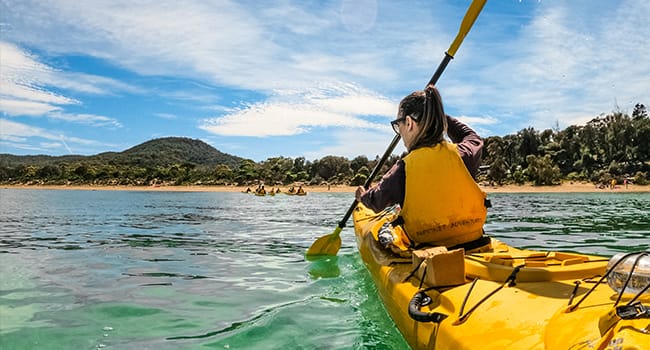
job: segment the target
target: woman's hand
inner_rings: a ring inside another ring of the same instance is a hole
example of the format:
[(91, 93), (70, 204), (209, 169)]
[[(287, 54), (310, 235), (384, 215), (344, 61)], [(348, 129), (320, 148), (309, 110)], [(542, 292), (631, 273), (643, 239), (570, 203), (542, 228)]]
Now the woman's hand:
[(358, 186), (355, 192), (355, 197), (357, 201), (360, 201), (361, 196), (366, 192), (366, 189), (362, 186)]

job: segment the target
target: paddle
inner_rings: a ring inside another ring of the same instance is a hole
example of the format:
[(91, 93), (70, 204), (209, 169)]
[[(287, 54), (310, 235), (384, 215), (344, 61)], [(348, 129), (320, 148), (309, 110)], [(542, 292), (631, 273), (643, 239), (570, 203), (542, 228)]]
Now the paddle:
[[(468, 9), (463, 19), (458, 32), (454, 40), (445, 54), (445, 56), (427, 85), (435, 85), (435, 84), (450, 61), (453, 57), (478, 16), (487, 0), (474, 0)], [(314, 257), (326, 255), (336, 255), (340, 249), (341, 243), (340, 234), (357, 205), (359, 201), (355, 200), (350, 207), (333, 232), (317, 239), (311, 246), (306, 253), (306, 257)], [(400, 139), (400, 135), (396, 135), (391, 142), (380, 160), (376, 165), (364, 184), (364, 188), (368, 189), (376, 176), (386, 161), (393, 151)]]

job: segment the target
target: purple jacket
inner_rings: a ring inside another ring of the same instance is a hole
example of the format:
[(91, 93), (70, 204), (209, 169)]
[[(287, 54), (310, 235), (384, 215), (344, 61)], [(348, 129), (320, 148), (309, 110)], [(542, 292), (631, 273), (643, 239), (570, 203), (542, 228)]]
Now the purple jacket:
[[(399, 160), (382, 178), (378, 184), (368, 189), (360, 199), (363, 204), (376, 212), (378, 212), (389, 206), (396, 204), (403, 206), (405, 194), (405, 182), (406, 178), (405, 169), (405, 164), (403, 160)], [(456, 144), (461, 157), (470, 174), (475, 178), (480, 164), (483, 144), (483, 140), (470, 127), (454, 118), (447, 116), (447, 121), (448, 125), (447, 134), (452, 142)]]

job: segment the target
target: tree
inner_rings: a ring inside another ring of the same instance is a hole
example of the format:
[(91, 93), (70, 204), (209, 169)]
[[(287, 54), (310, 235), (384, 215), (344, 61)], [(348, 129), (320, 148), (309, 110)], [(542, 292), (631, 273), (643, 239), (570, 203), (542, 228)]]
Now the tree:
[(367, 170), (369, 162), (368, 157), (364, 156), (356, 156), (350, 163), (350, 167), (353, 173), (359, 173), (359, 171), (362, 167), (366, 167)]
[(495, 182), (500, 185), (502, 184), (507, 175), (507, 170), (506, 165), (502, 157), (498, 157), (493, 161), (488, 170), (488, 177)]
[(286, 179), (288, 171), (289, 173), (294, 167), (294, 162), (292, 159), (283, 157), (273, 157), (268, 159), (260, 164), (260, 168), (261, 172), (260, 175), (265, 182), (272, 184), (284, 182)]
[(504, 140), (498, 136), (485, 138), (484, 145), (484, 152), (483, 163), (487, 163), (489, 167), (487, 173), (488, 178), (500, 185), (502, 184), (508, 173), (508, 165), (506, 162), (504, 155)]
[(634, 158), (638, 164), (639, 170), (644, 171), (643, 169), (650, 158), (650, 135), (650, 119), (648, 116), (645, 105), (639, 103), (635, 107), (632, 117), (632, 127), (635, 131), (634, 140), (636, 147), (636, 154)]
[(234, 181), (241, 185), (250, 184), (253, 180), (257, 180), (259, 175), (258, 165), (253, 161), (249, 159), (241, 161), (238, 167), (235, 171), (235, 176)]
[(362, 174), (358, 173), (351, 179), (350, 184), (352, 186), (359, 186), (364, 185), (368, 177)]
[(528, 155), (527, 158), (528, 167), (526, 169), (526, 174), (530, 180), (532, 180), (536, 186), (545, 185), (555, 185), (560, 183), (560, 174), (559, 167), (553, 163), (549, 155), (542, 156)]
[(527, 166), (527, 155), (539, 155), (540, 138), (537, 132), (534, 128), (530, 127), (521, 130), (517, 134), (517, 153), (520, 158), (524, 160), (524, 164), (522, 164), (523, 168)]
[(562, 174), (565, 175), (579, 170), (574, 166), (581, 156), (580, 150), (581, 148), (581, 144), (579, 136), (581, 127), (572, 125), (563, 130), (556, 133), (554, 138), (557, 145), (559, 145), (559, 149), (555, 149), (553, 145), (547, 154), (550, 154), (553, 160), (559, 167)]
[(360, 167), (356, 173), (364, 176), (367, 177), (370, 175), (370, 171), (367, 166), (362, 166), (361, 169)]
[(217, 180), (231, 181), (232, 180), (234, 176), (234, 172), (228, 165), (224, 164), (220, 164), (215, 167), (214, 171), (214, 175)]
[(57, 180), (61, 175), (61, 170), (58, 166), (52, 165), (46, 165), (37, 170), (36, 175), (39, 178), (46, 181), (51, 180)]
[(350, 163), (347, 158), (335, 156), (326, 156), (319, 161), (314, 162), (313, 169), (318, 176), (327, 181), (331, 178), (340, 174), (351, 175)]
[(647, 110), (645, 105), (640, 103), (637, 103), (634, 108), (632, 115), (632, 120), (643, 119), (648, 118)]

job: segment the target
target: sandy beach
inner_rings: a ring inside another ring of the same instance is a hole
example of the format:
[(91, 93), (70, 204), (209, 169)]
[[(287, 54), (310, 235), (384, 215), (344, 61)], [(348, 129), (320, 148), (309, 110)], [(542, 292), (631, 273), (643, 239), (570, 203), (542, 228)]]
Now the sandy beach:
[[(614, 189), (606, 188), (599, 188), (590, 183), (564, 183), (560, 185), (553, 186), (514, 185), (494, 186), (480, 186), (486, 193), (549, 193), (553, 192), (562, 193), (591, 192), (606, 193), (637, 192), (642, 192), (646, 193), (650, 192), (650, 186), (643, 186), (630, 184), (626, 186), (624, 185), (618, 185)], [(99, 186), (85, 185), (81, 186), (73, 185), (69, 186), (63, 185), (0, 185), (0, 188), (9, 189), (41, 189), (64, 190), (109, 190), (132, 191), (188, 192), (244, 192), (248, 188), (245, 186)], [(346, 192), (353, 193), (357, 187), (354, 186), (303, 186), (306, 192)], [(289, 187), (283, 186), (273, 188), (279, 188), (283, 192), (287, 191)], [(250, 187), (253, 191), (255, 187)]]

